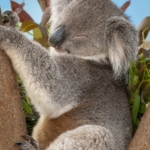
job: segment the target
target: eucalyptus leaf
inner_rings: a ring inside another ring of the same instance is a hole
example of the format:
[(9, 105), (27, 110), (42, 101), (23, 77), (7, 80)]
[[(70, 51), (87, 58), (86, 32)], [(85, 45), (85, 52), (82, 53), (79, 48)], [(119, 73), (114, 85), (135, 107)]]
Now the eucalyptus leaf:
[(32, 114), (32, 108), (30, 107), (26, 101), (22, 100), (22, 106), (25, 111), (30, 114)]
[(139, 113), (144, 114), (146, 110), (146, 105), (142, 103), (140, 104)]
[(147, 83), (145, 87), (143, 89), (141, 93), (141, 100), (144, 104), (148, 104), (146, 103), (150, 102), (150, 83)]
[(42, 34), (40, 29), (38, 28), (40, 27), (35, 27), (37, 28), (33, 29), (33, 34), (35, 39), (37, 39), (42, 38)]
[(38, 23), (37, 25), (35, 22), (27, 20), (28, 21), (24, 21), (21, 26), (20, 29), (22, 32), (27, 32), (34, 29), (38, 27)]
[(139, 111), (140, 105), (140, 97), (139, 93), (136, 92), (133, 99), (133, 103), (132, 114), (133, 121), (136, 125), (137, 116)]
[(146, 17), (145, 17), (140, 24), (138, 28), (139, 32), (139, 44), (141, 45), (146, 37), (147, 37), (150, 27), (150, 16)]
[(133, 80), (134, 81), (132, 81), (135, 86), (137, 84), (139, 80), (139, 76), (135, 75), (134, 74)]

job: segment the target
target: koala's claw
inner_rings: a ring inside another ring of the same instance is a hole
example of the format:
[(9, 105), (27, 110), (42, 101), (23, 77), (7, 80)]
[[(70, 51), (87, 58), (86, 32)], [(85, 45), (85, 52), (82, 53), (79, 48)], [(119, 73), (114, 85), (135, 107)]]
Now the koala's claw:
[(17, 146), (22, 150), (38, 150), (38, 144), (37, 143), (31, 136), (27, 135), (23, 135), (22, 137), (27, 141), (16, 142), (15, 145), (16, 146)]
[(36, 149), (38, 149), (38, 144), (37, 143), (31, 136), (27, 135), (25, 135), (21, 136), (27, 141), (31, 143), (35, 148)]
[(22, 136), (24, 139), (25, 140), (29, 142), (31, 141), (35, 141), (31, 136), (27, 135), (22, 135)]
[(5, 11), (2, 15), (2, 21), (5, 26), (14, 27), (15, 27), (16, 23), (20, 20), (19, 19), (16, 13), (11, 11)]

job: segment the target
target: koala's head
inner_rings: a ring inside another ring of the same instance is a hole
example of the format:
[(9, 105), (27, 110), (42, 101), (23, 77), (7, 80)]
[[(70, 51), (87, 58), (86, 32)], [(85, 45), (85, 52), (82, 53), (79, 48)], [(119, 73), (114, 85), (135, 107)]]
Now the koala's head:
[(88, 4), (87, 1), (80, 0), (78, 1), (72, 1), (64, 10), (60, 15), (59, 17), (53, 26), (53, 30), (54, 30), (51, 35), (50, 40), (51, 46), (55, 47), (56, 50), (59, 51), (67, 50), (68, 52), (69, 53), (82, 56), (92, 56), (99, 55), (102, 51), (104, 48), (104, 27), (106, 20), (105, 15), (100, 16), (99, 14), (102, 14), (102, 10), (101, 5), (97, 4), (97, 0), (92, 2), (89, 0)]
[(17, 23), (19, 20), (19, 19), (18, 15), (14, 12), (8, 10), (4, 12), (3, 11), (2, 17), (2, 21), (5, 26), (14, 27), (15, 27)]
[(134, 27), (132, 26), (126, 18), (114, 4), (109, 0), (73, 0), (62, 12), (55, 23), (53, 23), (52, 32), (50, 39), (51, 46), (54, 46), (55, 50), (61, 52), (66, 51), (70, 54), (99, 59), (99, 56), (103, 55), (109, 59), (113, 69), (116, 76), (126, 73), (130, 65), (130, 63), (135, 57), (137, 53), (138, 34)]

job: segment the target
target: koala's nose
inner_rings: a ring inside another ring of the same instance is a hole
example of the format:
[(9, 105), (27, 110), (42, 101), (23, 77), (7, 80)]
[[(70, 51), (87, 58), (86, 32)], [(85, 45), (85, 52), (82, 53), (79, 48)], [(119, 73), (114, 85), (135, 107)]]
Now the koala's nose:
[(51, 45), (51, 46), (56, 47), (61, 45), (65, 39), (66, 33), (65, 34), (65, 29), (62, 27), (60, 27), (56, 29), (50, 37), (49, 41)]

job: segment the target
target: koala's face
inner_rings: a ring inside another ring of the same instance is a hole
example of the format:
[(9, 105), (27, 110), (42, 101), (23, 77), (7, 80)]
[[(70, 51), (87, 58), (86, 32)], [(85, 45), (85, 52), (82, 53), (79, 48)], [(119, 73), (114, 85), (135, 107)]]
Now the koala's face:
[(61, 52), (66, 51), (69, 53), (82, 56), (92, 56), (100, 54), (103, 51), (104, 47), (104, 29), (106, 20), (104, 15), (100, 16), (100, 14), (103, 10), (99, 4), (96, 4), (97, 0), (95, 0), (95, 4), (89, 0), (89, 3), (82, 0), (77, 0), (79, 1), (72, 2), (66, 7), (57, 20), (54, 25), (53, 30), (54, 30), (51, 35), (50, 40), (51, 46), (55, 47), (56, 50)]

